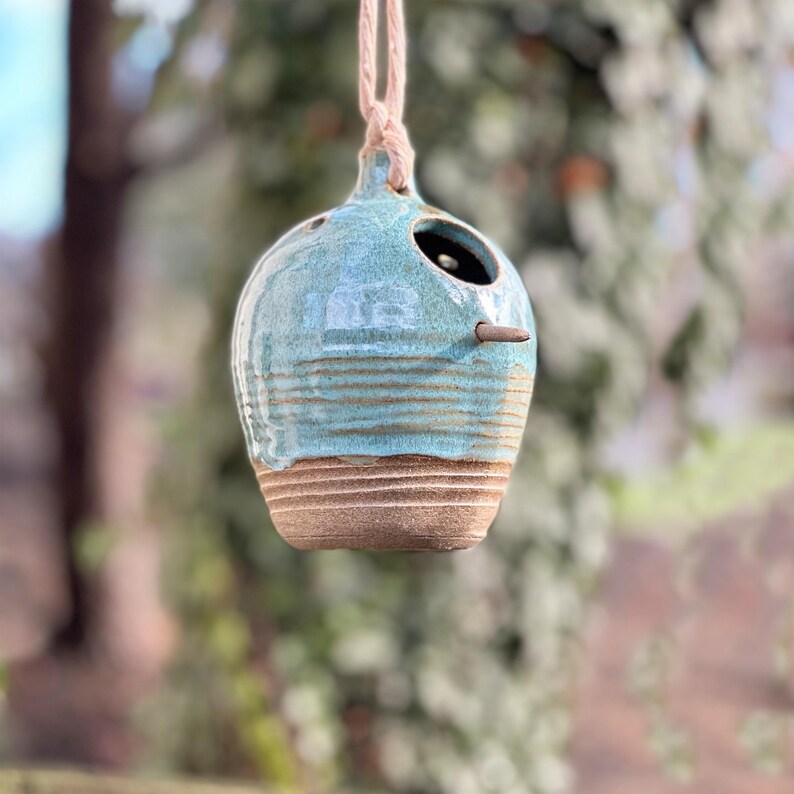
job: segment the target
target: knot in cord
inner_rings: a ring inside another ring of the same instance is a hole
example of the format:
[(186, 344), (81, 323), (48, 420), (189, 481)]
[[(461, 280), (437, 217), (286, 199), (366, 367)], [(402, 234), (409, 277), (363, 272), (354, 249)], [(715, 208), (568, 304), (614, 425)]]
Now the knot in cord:
[(385, 97), (382, 101), (376, 98), (377, 72), (377, 62), (378, 0), (361, 0), (361, 8), (359, 34), (360, 59), (359, 80), (359, 96), (361, 112), (367, 122), (366, 143), (361, 153), (367, 153), (376, 149), (385, 149), (390, 161), (388, 180), (392, 188), (399, 191), (406, 187), (413, 171), (414, 155), (402, 118), (404, 106), (406, 75), (406, 38), (402, 0), (386, 0), (388, 43), (388, 67)]

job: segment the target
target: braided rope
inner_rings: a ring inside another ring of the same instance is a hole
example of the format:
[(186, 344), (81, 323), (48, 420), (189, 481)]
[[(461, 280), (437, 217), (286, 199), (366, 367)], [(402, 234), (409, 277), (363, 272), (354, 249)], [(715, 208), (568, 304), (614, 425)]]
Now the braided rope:
[(406, 187), (413, 171), (414, 155), (402, 118), (404, 110), (406, 78), (406, 40), (404, 14), (402, 0), (386, 0), (388, 47), (388, 67), (386, 93), (383, 101), (376, 99), (379, 0), (361, 0), (359, 32), (360, 65), (359, 72), (359, 103), (362, 114), (367, 122), (366, 141), (362, 153), (384, 148), (390, 158), (389, 183), (398, 192)]

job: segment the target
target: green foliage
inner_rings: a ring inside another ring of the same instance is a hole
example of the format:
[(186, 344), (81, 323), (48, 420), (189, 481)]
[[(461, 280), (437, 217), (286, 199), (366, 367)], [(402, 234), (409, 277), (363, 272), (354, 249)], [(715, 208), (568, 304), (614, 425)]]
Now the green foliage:
[(794, 734), (794, 721), (789, 714), (759, 711), (751, 714), (746, 718), (740, 728), (740, 739), (756, 769), (766, 774), (773, 775), (782, 773), (791, 759), (791, 739)]
[[(174, 532), (167, 584), (185, 633), (163, 700), (153, 717), (164, 761), (179, 769), (214, 774), (247, 772), (283, 786), (297, 782), (314, 790), (342, 783), (397, 792), (557, 792), (571, 781), (565, 757), (570, 727), (568, 695), (587, 594), (605, 556), (611, 509), (599, 462), (602, 443), (631, 418), (659, 358), (686, 398), (723, 367), (736, 339), (740, 316), (735, 268), (766, 224), (767, 207), (747, 181), (747, 169), (764, 150), (764, 102), (779, 44), (762, 33), (773, 28), (781, 4), (744, 0), (705, 4), (587, 0), (554, 3), (438, 0), (408, 4), (412, 40), (408, 122), (418, 153), (418, 178), (426, 197), (492, 234), (522, 268), (538, 314), (541, 367), (523, 451), (496, 529), (476, 552), (446, 555), (297, 552), (285, 546), (270, 525), (242, 445), (230, 384), (228, 340), (236, 297), (257, 253), (293, 223), (340, 202), (353, 183), (363, 128), (356, 109), (356, 2), (240, 0), (219, 96), (237, 162), (225, 233), (213, 254), (212, 327), (197, 395), (172, 423), (173, 446), (158, 482)], [(701, 285), (668, 353), (654, 349), (651, 328), (660, 294), (682, 260), (690, 260)], [(689, 751), (676, 733), (660, 722), (654, 743), (683, 779), (689, 774)], [(755, 20), (755, 37), (733, 20), (735, 8)], [(680, 231), (682, 214), (694, 219), (693, 229)], [(211, 2), (200, 13), (212, 25)]]
[(82, 528), (75, 538), (75, 552), (77, 563), (80, 569), (87, 575), (97, 572), (104, 564), (108, 557), (120, 540), (120, 534), (112, 528), (100, 523), (92, 523)]
[(740, 509), (764, 504), (764, 500), (794, 480), (794, 429), (782, 423), (774, 423), (742, 432), (726, 433), (693, 441), (679, 465), (653, 476), (631, 483), (621, 483), (613, 489), (616, 518), (622, 526), (636, 530), (650, 531), (665, 527), (668, 538), (673, 527), (682, 539), (708, 522), (727, 516)]

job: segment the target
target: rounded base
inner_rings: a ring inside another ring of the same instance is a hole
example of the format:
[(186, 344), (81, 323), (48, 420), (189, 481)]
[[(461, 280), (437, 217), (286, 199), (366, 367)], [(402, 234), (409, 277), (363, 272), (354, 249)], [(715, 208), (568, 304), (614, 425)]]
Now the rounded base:
[(401, 455), (378, 458), (364, 458), (354, 463), (331, 457), (300, 460), (288, 469), (276, 472), (257, 460), (253, 465), (276, 529), (289, 544), (300, 549), (358, 549), (447, 551), (470, 548), (482, 540), (495, 516), (510, 473), (510, 464), (472, 460), (450, 460), (418, 455)]

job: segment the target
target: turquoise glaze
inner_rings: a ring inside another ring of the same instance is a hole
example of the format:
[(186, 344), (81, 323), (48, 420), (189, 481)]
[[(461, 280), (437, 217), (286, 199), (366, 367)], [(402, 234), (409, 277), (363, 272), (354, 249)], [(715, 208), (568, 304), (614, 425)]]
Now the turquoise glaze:
[[(388, 157), (381, 151), (364, 158), (357, 188), (347, 203), (290, 230), (259, 260), (246, 284), (238, 306), (233, 337), (233, 371), (239, 409), (251, 458), (279, 471), (301, 459), (334, 456), (358, 463), (374, 457), (413, 454), (445, 458), (512, 462), (517, 452), (529, 405), (536, 364), (535, 329), (529, 300), (519, 275), (503, 253), (470, 226), (424, 203), (412, 187), (400, 195), (387, 186)], [(416, 231), (432, 231), (474, 253), (494, 280), (486, 285), (463, 282), (425, 257), (413, 236)], [(481, 322), (520, 327), (532, 332), (530, 341), (519, 344), (479, 342), (474, 333), (475, 324)]]

